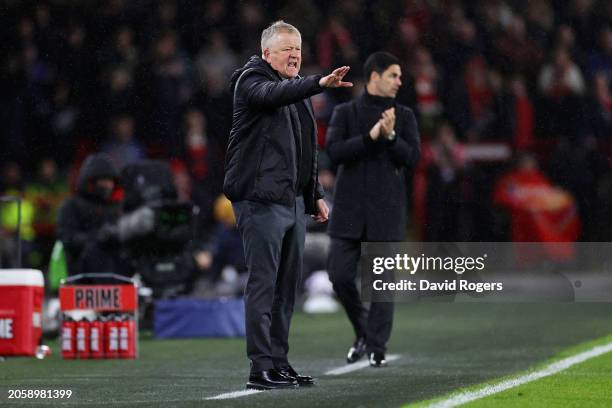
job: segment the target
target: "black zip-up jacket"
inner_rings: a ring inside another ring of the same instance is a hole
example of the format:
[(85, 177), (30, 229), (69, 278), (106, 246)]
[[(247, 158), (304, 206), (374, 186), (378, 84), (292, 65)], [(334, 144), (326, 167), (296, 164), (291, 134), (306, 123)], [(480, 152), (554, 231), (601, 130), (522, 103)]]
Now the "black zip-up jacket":
[(243, 67), (235, 71), (231, 79), (230, 88), (234, 95), (233, 112), (233, 121), (228, 144), (225, 165), (224, 193), (231, 201), (250, 200), (276, 203), (290, 206), (295, 202), (300, 170), (298, 161), (301, 156), (302, 131), (301, 126), (292, 127), (292, 123), (299, 124), (299, 115), (294, 104), (303, 100), (309, 111), (313, 124), (310, 138), (313, 154), (311, 178), (303, 193), (307, 214), (317, 214), (316, 200), (323, 197), (323, 192), (318, 182), (317, 169), (316, 125), (309, 97), (323, 91), (319, 83), (320, 75), (283, 80), (269, 64), (258, 56), (253, 56)]

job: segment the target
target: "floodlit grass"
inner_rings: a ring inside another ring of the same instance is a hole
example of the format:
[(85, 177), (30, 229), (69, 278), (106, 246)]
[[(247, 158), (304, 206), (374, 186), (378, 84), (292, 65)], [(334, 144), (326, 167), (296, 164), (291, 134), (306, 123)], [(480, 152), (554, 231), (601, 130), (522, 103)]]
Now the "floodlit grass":
[[(100, 361), (63, 361), (58, 354), (57, 344), (52, 343), (54, 354), (46, 360), (15, 358), (0, 363), (0, 406), (142, 406), (177, 407), (181, 406), (244, 407), (395, 407), (439, 397), (461, 389), (521, 372), (548, 361), (568, 348), (612, 333), (612, 304), (485, 304), (414, 303), (398, 305), (389, 353), (402, 356), (384, 369), (366, 368), (338, 376), (324, 376), (325, 371), (344, 365), (344, 356), (354, 337), (344, 314), (310, 316), (297, 313), (292, 324), (290, 358), (296, 369), (317, 377), (318, 386), (287, 391), (272, 391), (229, 400), (207, 401), (207, 397), (244, 389), (249, 367), (245, 355), (244, 339), (155, 340), (143, 335), (140, 342), (140, 358), (135, 361), (110, 360)], [(575, 387), (568, 400), (597, 405), (605, 395), (597, 386), (610, 381), (610, 356), (583, 363), (593, 371), (580, 371), (584, 365), (573, 367), (559, 376), (575, 375), (576, 380), (567, 378), (568, 383), (591, 383), (595, 390), (585, 386)], [(8, 389), (71, 389), (73, 394), (69, 401), (7, 400)], [(529, 384), (523, 392), (524, 399), (517, 399), (517, 388), (480, 402), (489, 406), (532, 403), (542, 407), (531, 396), (536, 395)], [(550, 397), (553, 405), (560, 392), (553, 392)], [(543, 381), (557, 381), (552, 377)]]
[[(577, 407), (607, 407), (612, 406), (612, 396), (610, 389), (612, 382), (612, 353), (609, 352), (572, 366), (560, 372), (468, 403), (460, 406), (468, 408), (503, 407)], [(544, 369), (551, 364), (567, 358), (571, 358), (595, 347), (609, 345), (612, 341), (612, 336), (608, 336), (593, 342), (588, 342), (577, 347), (569, 348), (550, 361), (524, 374), (532, 373)], [(470, 391), (481, 390), (483, 385), (470, 388)], [(519, 377), (523, 374), (519, 374), (503, 379), (505, 380)], [(501, 381), (494, 381), (487, 385), (495, 385)], [(430, 404), (425, 402), (416, 406), (426, 406)], [(447, 399), (443, 398), (436, 401)]]

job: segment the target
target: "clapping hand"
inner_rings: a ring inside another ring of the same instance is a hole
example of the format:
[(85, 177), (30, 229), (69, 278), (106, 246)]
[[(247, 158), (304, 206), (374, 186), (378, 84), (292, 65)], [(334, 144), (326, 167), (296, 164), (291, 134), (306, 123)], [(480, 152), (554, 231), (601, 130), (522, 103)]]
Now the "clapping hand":
[(395, 125), (395, 108), (391, 108), (383, 111), (382, 117), (379, 121), (380, 125), (380, 130), (384, 137), (386, 137), (393, 132)]
[(394, 130), (395, 124), (395, 108), (389, 108), (383, 112), (381, 117), (372, 128), (369, 133), (370, 138), (373, 140), (377, 140), (380, 135), (387, 137)]

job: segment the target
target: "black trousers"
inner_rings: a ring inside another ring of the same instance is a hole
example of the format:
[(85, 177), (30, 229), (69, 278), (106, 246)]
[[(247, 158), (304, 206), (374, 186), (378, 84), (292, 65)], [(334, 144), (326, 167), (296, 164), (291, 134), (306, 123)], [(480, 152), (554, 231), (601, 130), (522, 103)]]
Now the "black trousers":
[(303, 196), (296, 199), (295, 205), (290, 207), (277, 204), (256, 202), (247, 200), (233, 203), (239, 231), (242, 238), (245, 255), (245, 260), (249, 275), (245, 292), (247, 355), (251, 362), (253, 371), (261, 371), (276, 367), (289, 365), (287, 355), (289, 350), (288, 337), (297, 289), (301, 274), (305, 237), (305, 217)]
[(361, 241), (337, 238), (332, 237), (328, 262), (328, 272), (335, 291), (348, 316), (357, 337), (366, 337), (367, 352), (382, 353), (386, 352), (386, 345), (391, 335), (394, 307), (393, 302), (372, 302), (368, 311), (361, 300), (356, 281), (358, 264), (361, 253)]

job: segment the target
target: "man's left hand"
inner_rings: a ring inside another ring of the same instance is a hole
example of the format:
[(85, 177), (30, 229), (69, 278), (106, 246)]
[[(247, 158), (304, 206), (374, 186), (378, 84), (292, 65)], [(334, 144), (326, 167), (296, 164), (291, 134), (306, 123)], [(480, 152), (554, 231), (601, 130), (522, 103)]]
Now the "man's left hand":
[(379, 122), (381, 125), (381, 131), (386, 138), (394, 129), (395, 125), (395, 108), (389, 108), (383, 112), (382, 116)]
[(329, 213), (329, 209), (327, 205), (324, 200), (325, 199), (319, 199), (315, 202), (318, 210), (318, 214), (316, 216), (312, 216), (315, 222), (319, 223), (323, 223), (327, 221), (328, 219)]

